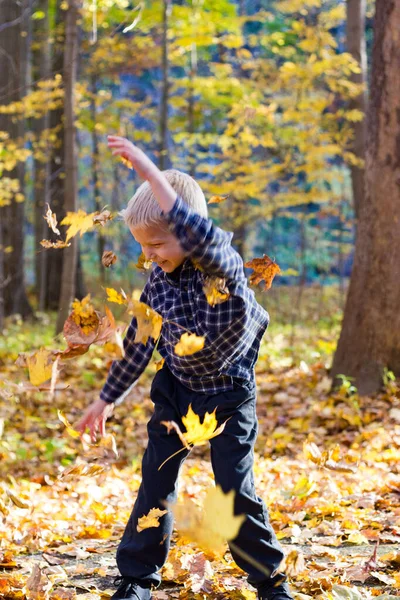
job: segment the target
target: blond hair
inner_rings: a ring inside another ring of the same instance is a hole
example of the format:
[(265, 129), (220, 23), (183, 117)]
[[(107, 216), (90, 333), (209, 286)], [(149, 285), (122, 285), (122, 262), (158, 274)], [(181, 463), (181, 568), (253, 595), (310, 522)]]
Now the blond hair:
[[(119, 212), (122, 217), (129, 228), (140, 227), (145, 227), (151, 225), (157, 225), (167, 230), (167, 224), (161, 213), (161, 209), (153, 193), (150, 183), (146, 180), (137, 190), (133, 197), (130, 200), (126, 208)], [(203, 193), (198, 183), (189, 175), (178, 170), (172, 169), (161, 171), (171, 185), (184, 202), (198, 214), (207, 218), (208, 216), (207, 204)]]

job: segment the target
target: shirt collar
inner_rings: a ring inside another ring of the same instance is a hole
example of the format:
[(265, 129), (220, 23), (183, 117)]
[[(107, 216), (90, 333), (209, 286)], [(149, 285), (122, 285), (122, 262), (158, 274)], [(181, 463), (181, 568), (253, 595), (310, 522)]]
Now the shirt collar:
[(180, 281), (184, 279), (187, 275), (192, 266), (191, 258), (186, 258), (182, 264), (178, 266), (175, 270), (170, 273), (163, 272), (165, 280), (171, 285), (179, 287)]

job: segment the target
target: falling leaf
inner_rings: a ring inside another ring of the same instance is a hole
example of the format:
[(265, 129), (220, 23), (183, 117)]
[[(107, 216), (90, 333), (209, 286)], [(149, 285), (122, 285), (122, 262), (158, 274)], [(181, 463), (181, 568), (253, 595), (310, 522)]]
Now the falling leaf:
[(225, 302), (230, 296), (229, 290), (226, 285), (226, 279), (223, 278), (207, 276), (203, 286), (203, 290), (209, 304), (212, 306)]
[(133, 166), (131, 162), (127, 159), (122, 156), (119, 156), (120, 160), (122, 163), (123, 164), (130, 169), (133, 170)]
[(135, 266), (139, 269), (142, 270), (146, 270), (151, 268), (152, 264), (153, 261), (149, 260), (146, 260), (144, 253), (142, 252), (139, 257), (138, 260), (138, 261)]
[(196, 543), (203, 549), (212, 553), (222, 554), (226, 548), (226, 541), (231, 541), (237, 537), (240, 527), (246, 519), (246, 515), (234, 515), (234, 507), (235, 491), (231, 490), (226, 495), (218, 485), (207, 490), (202, 511), (192, 500), (187, 499), (182, 503), (167, 505), (173, 512), (177, 529), (192, 541)]
[(107, 301), (112, 302), (114, 302), (120, 304), (127, 304), (127, 300), (126, 295), (123, 295), (117, 292), (115, 289), (111, 288), (106, 288), (107, 296)]
[(134, 341), (134, 343), (140, 343), (147, 344), (148, 338), (151, 337), (156, 341), (160, 335), (162, 324), (162, 316), (146, 304), (132, 298), (129, 304), (128, 312), (136, 317), (137, 321), (137, 329)]
[(175, 355), (182, 356), (191, 355), (203, 349), (205, 341), (205, 336), (198, 336), (194, 333), (183, 333), (181, 337), (179, 342), (175, 345), (174, 349)]
[(93, 306), (90, 302), (90, 293), (80, 301), (76, 299), (75, 300), (72, 305), (72, 311), (71, 316), (72, 320), (76, 323), (85, 335), (93, 333), (97, 328), (99, 323), (99, 319), (97, 314)]
[(48, 224), (52, 231), (58, 235), (60, 235), (60, 232), (57, 227), (57, 221), (56, 214), (52, 212), (49, 204), (47, 203), (48, 208), (46, 213), (44, 216), (44, 218)]
[(72, 245), (66, 241), (60, 240), (55, 241), (57, 242), (53, 242), (49, 240), (42, 240), (40, 243), (43, 247), (47, 249), (52, 248), (58, 249), (68, 247)]
[(217, 195), (213, 195), (208, 202), (208, 204), (217, 203), (221, 203), (225, 201), (229, 196), (229, 194), (225, 196)]
[(104, 267), (108, 268), (114, 264), (115, 264), (117, 260), (117, 256), (111, 251), (104, 251), (102, 257), (102, 263)]
[(67, 212), (67, 214), (61, 222), (60, 225), (69, 225), (66, 235), (66, 240), (67, 242), (73, 237), (79, 233), (81, 237), (86, 232), (93, 227), (94, 227), (93, 218), (97, 213), (90, 213), (88, 214), (81, 209), (77, 212)]
[(204, 444), (209, 440), (218, 435), (224, 430), (226, 421), (218, 427), (216, 416), (215, 418), (216, 409), (211, 413), (206, 412), (202, 423), (200, 423), (200, 417), (193, 410), (190, 403), (186, 416), (182, 416), (182, 421), (187, 431), (183, 433), (175, 421), (161, 421), (161, 423), (167, 427), (168, 431), (175, 430), (185, 447), (190, 449), (192, 445), (200, 445)]
[(65, 426), (68, 433), (71, 437), (75, 438), (79, 438), (80, 436), (80, 432), (79, 432), (73, 428), (66, 417), (61, 410), (57, 411), (58, 418)]
[(265, 280), (264, 290), (270, 289), (273, 280), (276, 275), (281, 273), (280, 267), (266, 255), (264, 254), (262, 258), (255, 258), (250, 261), (246, 262), (243, 266), (251, 268), (255, 271), (250, 275), (250, 284), (256, 285), (263, 280)]
[(48, 380), (52, 378), (52, 369), (53, 363), (49, 360), (53, 353), (42, 348), (40, 350), (29, 357), (26, 358), (27, 365), (29, 370), (29, 377), (30, 381), (33, 385), (38, 386)]
[(138, 518), (137, 531), (139, 532), (148, 528), (155, 527), (159, 527), (160, 523), (159, 520), (161, 516), (167, 514), (168, 510), (162, 510), (158, 508), (152, 508), (147, 515), (141, 516), (143, 517)]
[(104, 210), (104, 209), (100, 212), (98, 212), (94, 213), (93, 220), (93, 224), (99, 224), (104, 227), (106, 222), (107, 222), (113, 219), (113, 216), (109, 210)]

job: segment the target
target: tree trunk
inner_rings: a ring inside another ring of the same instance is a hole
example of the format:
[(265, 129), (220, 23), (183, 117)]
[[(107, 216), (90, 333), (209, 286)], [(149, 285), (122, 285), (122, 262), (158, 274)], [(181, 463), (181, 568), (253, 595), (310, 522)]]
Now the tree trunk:
[[(92, 180), (94, 197), (95, 209), (100, 212), (102, 208), (101, 203), (101, 195), (99, 192), (99, 180), (98, 176), (99, 166), (99, 142), (96, 127), (97, 112), (96, 101), (97, 84), (96, 75), (92, 73), (91, 80), (91, 116), (93, 125), (92, 130)], [(97, 236), (98, 261), (100, 273), (100, 281), (103, 285), (105, 284), (106, 276), (105, 268), (102, 262), (102, 256), (105, 248), (104, 237), (101, 231), (101, 228), (98, 228)]]
[(168, 30), (169, 18), (171, 7), (171, 0), (163, 0), (163, 13), (162, 36), (162, 89), (160, 111), (160, 133), (159, 156), (159, 166), (160, 170), (166, 169), (169, 163), (168, 154), (168, 108), (169, 86), (169, 69), (168, 46)]
[[(360, 66), (361, 72), (352, 74), (351, 80), (358, 84), (364, 84), (364, 90), (358, 97), (353, 99), (349, 105), (349, 109), (356, 109), (362, 112), (365, 116), (363, 120), (354, 124), (354, 137), (352, 150), (356, 157), (364, 161), (365, 157), (366, 138), (367, 132), (366, 123), (367, 101), (367, 54), (365, 34), (366, 18), (366, 0), (347, 0), (347, 49)], [(356, 220), (359, 216), (360, 207), (363, 201), (365, 190), (364, 168), (360, 168), (356, 166), (351, 166), (351, 172), (353, 195), (353, 203)]]
[[(46, 211), (46, 204), (50, 204), (50, 144), (48, 143), (45, 152), (46, 157), (44, 162), (37, 159), (34, 160), (34, 215), (35, 237), (35, 284), (39, 310), (44, 311), (46, 307), (47, 267), (49, 252), (41, 247), (40, 240), (47, 238), (48, 227), (43, 217)], [(36, 9), (45, 13), (43, 19), (33, 22), (37, 24), (34, 33), (35, 42), (39, 49), (34, 54), (35, 78), (46, 79), (50, 78), (51, 64), (50, 56), (49, 29), (49, 0), (39, 0)], [(50, 115), (47, 110), (42, 118), (34, 120), (33, 129), (38, 139), (41, 135), (45, 136), (50, 124)]]
[(400, 3), (395, 0), (377, 0), (374, 28), (374, 39), (371, 90), (367, 127), (366, 180), (366, 197), (360, 208), (354, 264), (341, 333), (331, 372), (333, 379), (341, 374), (353, 377), (360, 394), (371, 394), (380, 388), (385, 367), (400, 376), (400, 313), (399, 309), (400, 287), (400, 66)]
[[(2, 244), (2, 274), (0, 284), (1, 302), (5, 316), (19, 313), (23, 318), (33, 315), (25, 290), (24, 271), (24, 203), (18, 202), (13, 198), (8, 206), (0, 206), (0, 221)], [(26, 44), (22, 43), (24, 28), (29, 17), (28, 12), (29, 7), (27, 3), (19, 3), (14, 0), (3, 0), (0, 13), (0, 25), (2, 29), (0, 36), (0, 87), (2, 95), (6, 97), (5, 105), (19, 100), (25, 88), (27, 79), (27, 67)], [(0, 115), (0, 130), (8, 133), (10, 138), (21, 143), (24, 131), (23, 120), (14, 120), (8, 115)], [(19, 181), (21, 192), (24, 192), (24, 163), (19, 163), (15, 169), (4, 174), (11, 179)]]
[[(80, 0), (70, 0), (66, 16), (64, 67), (64, 84), (65, 88), (64, 111), (64, 139), (65, 153), (64, 157), (65, 169), (64, 207), (65, 211), (76, 212), (78, 188), (77, 175), (77, 159), (75, 113), (75, 89), (78, 53), (78, 20), (80, 4)], [(70, 241), (72, 245), (64, 250), (64, 254), (59, 308), (56, 329), (56, 333), (62, 331), (64, 323), (68, 315), (71, 303), (74, 298), (76, 287), (76, 278), (78, 251), (77, 240), (75, 236)]]

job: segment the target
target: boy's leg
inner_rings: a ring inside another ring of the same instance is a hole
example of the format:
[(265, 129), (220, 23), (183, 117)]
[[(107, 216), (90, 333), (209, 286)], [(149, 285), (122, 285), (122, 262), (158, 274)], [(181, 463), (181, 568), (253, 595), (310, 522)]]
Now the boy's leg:
[[(225, 493), (232, 489), (236, 491), (234, 510), (236, 514), (246, 514), (247, 518), (240, 528), (237, 538), (233, 540), (234, 544), (265, 567), (272, 577), (282, 561), (284, 554), (270, 523), (266, 506), (262, 499), (256, 495), (253, 470), (254, 456), (254, 446), (258, 431), (258, 424), (256, 412), (256, 389), (252, 386), (236, 386), (233, 391), (209, 397), (210, 409), (217, 405), (217, 415), (219, 424), (229, 418), (224, 430), (221, 434), (210, 440), (211, 446), (211, 460), (216, 483), (220, 485)], [(234, 560), (248, 575), (248, 582), (256, 587), (268, 581), (268, 576), (238, 554), (234, 549), (230, 548)]]
[(134, 507), (117, 551), (117, 565), (122, 575), (144, 580), (157, 587), (162, 579), (157, 571), (163, 566), (168, 554), (173, 526), (173, 515), (170, 511), (159, 519), (160, 526), (137, 531), (138, 518), (148, 514), (151, 508), (166, 509), (161, 500), (175, 503), (177, 492), (177, 481), (180, 468), (189, 452), (185, 449), (167, 462), (159, 472), (158, 468), (165, 460), (183, 447), (178, 435), (168, 434), (167, 428), (159, 422), (173, 420), (180, 424), (180, 417), (175, 407), (174, 395), (175, 393), (173, 376), (165, 367), (156, 373), (151, 388), (151, 398), (154, 403), (154, 412), (147, 426), (149, 440), (142, 462), (142, 480)]

